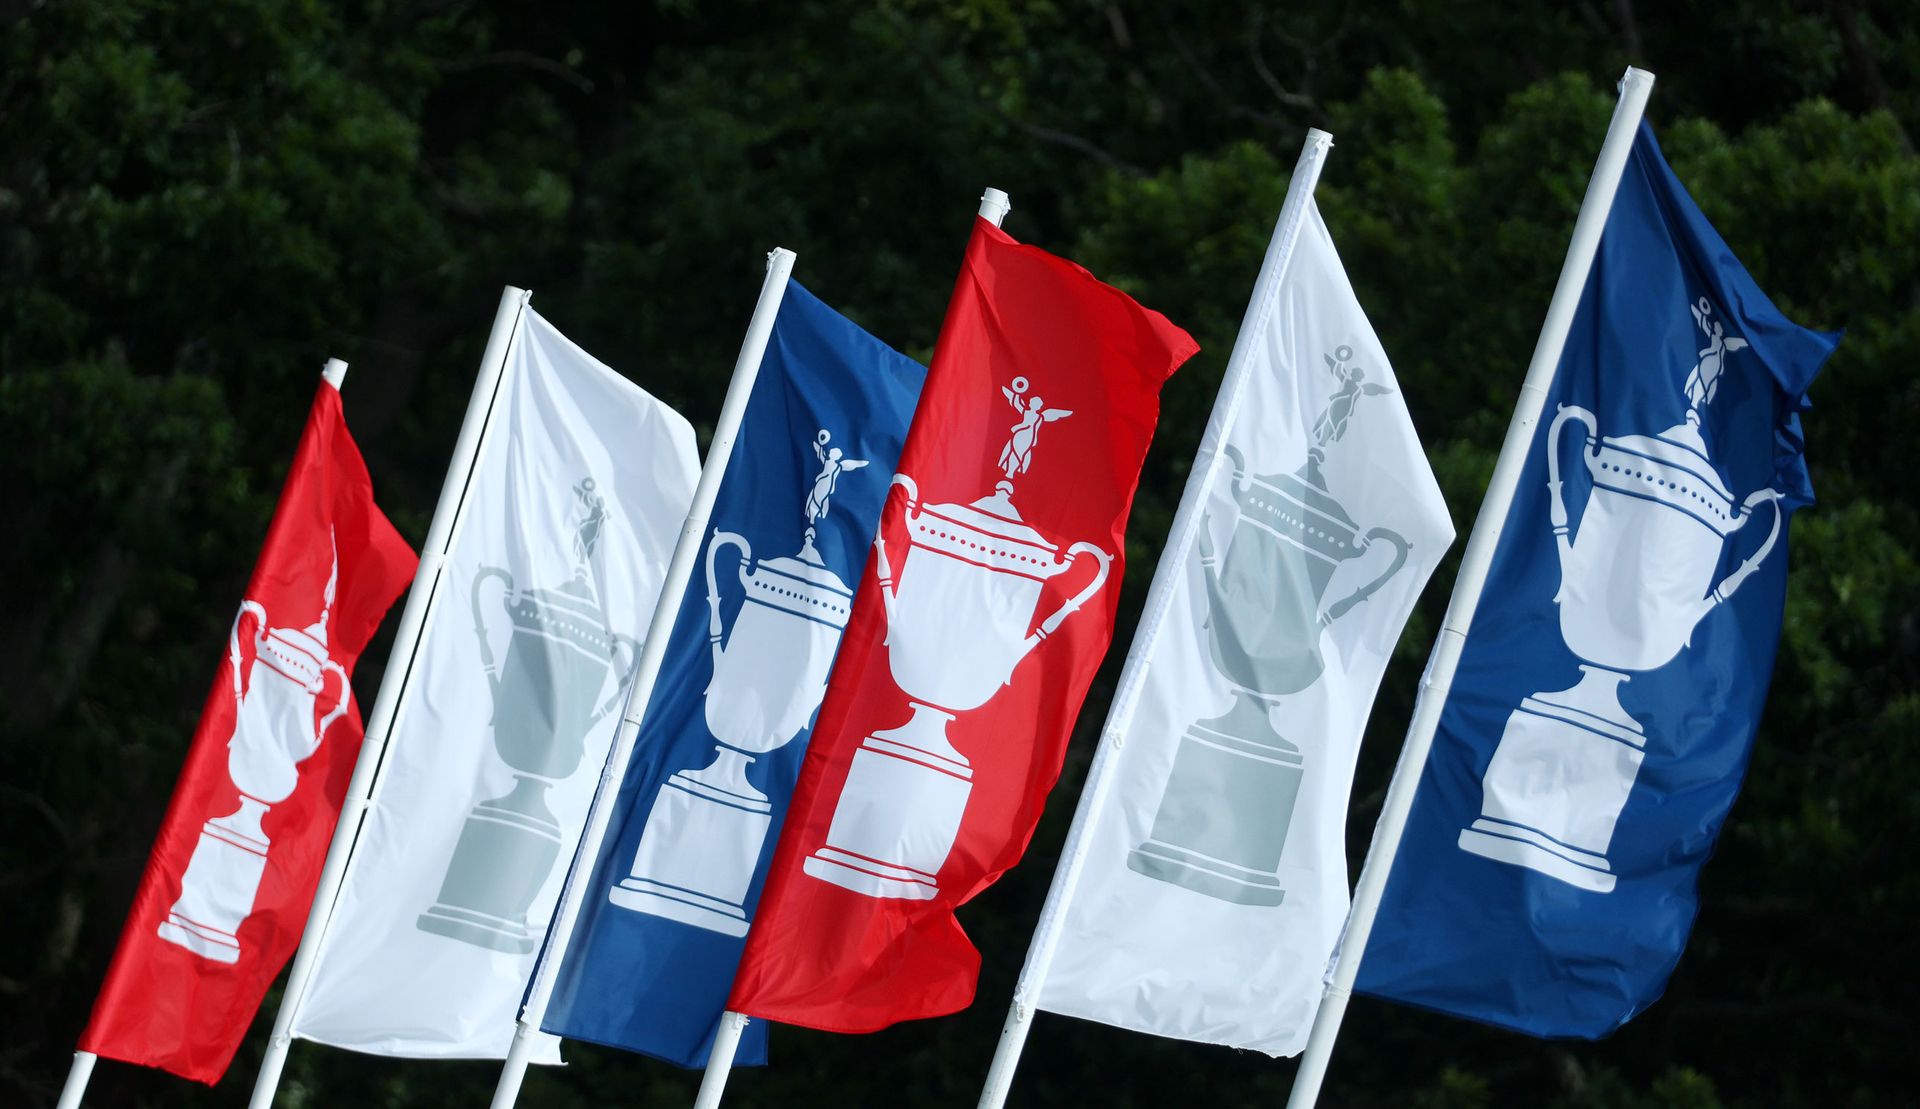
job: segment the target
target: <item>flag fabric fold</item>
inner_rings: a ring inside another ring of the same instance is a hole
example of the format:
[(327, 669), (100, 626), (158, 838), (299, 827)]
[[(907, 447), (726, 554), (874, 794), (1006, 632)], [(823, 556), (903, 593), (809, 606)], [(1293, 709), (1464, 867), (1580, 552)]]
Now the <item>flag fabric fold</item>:
[(1360, 991), (1542, 1036), (1598, 1038), (1658, 999), (1680, 956), (1697, 910), (1697, 879), (1739, 789), (1760, 720), (1779, 636), (1786, 588), (1788, 517), (1812, 497), (1798, 421), (1808, 387), (1839, 338), (1792, 324), (1765, 296), (1687, 195), (1644, 124), (1633, 147), (1541, 421), (1490, 568), (1491, 591), (1476, 611), (1356, 984)]
[[(388, 749), (293, 1031), (298, 1037), (371, 1053), (407, 1057), (502, 1058), (514, 1034), (515, 1017), (615, 728), (639, 649), (634, 635), (648, 623), (699, 469), (692, 429), (677, 413), (587, 354), (527, 308), (510, 343), (500, 384), (396, 715)], [(557, 1042), (543, 1036), (535, 1061), (558, 1061)]]
[(269, 530), (229, 635), (227, 647), (80, 1049), (100, 1056), (156, 1067), (211, 1085), (223, 1075), (270, 985), (298, 945), (363, 735), (360, 711), (349, 684), (354, 665), (388, 609), (413, 578), (417, 558), (376, 505), (366, 467), (345, 423), (338, 388), (325, 380), (318, 390)]
[(977, 220), (918, 409), (858, 592), (728, 1006), (754, 1017), (853, 1033), (962, 1009), (973, 997), (980, 959), (952, 913), (1020, 859), (1060, 768), (1070, 728), (1110, 639), (1122, 568), (1124, 527), (1167, 377), (1198, 348), (1186, 333), (1070, 262), (1017, 242), (989, 222)]
[[(716, 500), (698, 571), (679, 601), (671, 641), (616, 798), (604, 846), (587, 871), (587, 892), (542, 1023), (547, 1032), (639, 1051), (686, 1067), (706, 1064), (820, 701), (926, 373), (925, 367), (895, 352), (790, 280)], [(767, 1026), (755, 1021), (742, 1038), (736, 1062), (764, 1063)]]
[(1284, 222), (1268, 250), (1278, 278), (1257, 288), (1227, 381), (1194, 463), (1182, 513), (1199, 519), (1183, 549), (1169, 548), (1155, 587), (1171, 594), (1150, 600), (1121, 684), (1141, 682), (1125, 718), (1108, 720), (1105, 801), (1091, 826), (1075, 829), (1083, 860), (1037, 1000), (1038, 1008), (1140, 1031), (1288, 1055), (1302, 1050), (1349, 901), (1344, 824), (1359, 745), (1380, 680), (1420, 592), (1454, 536), (1451, 523), (1388, 359), (1359, 304), (1310, 195), (1290, 247)]

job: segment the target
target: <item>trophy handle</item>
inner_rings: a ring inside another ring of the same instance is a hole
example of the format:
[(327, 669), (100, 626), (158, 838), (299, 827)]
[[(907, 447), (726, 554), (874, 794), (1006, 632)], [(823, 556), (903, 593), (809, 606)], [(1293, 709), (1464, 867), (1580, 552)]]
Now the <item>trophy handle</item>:
[(1108, 577), (1113, 557), (1087, 542), (1077, 542), (1068, 549), (1069, 562), (1078, 553), (1084, 552), (1090, 555), (1097, 561), (1098, 571), (1091, 582), (1043, 622), (1027, 639), (1021, 653), (1023, 658), (1046, 637), (1054, 632), (1067, 617), (1080, 608), (1101, 589)]
[(1232, 461), (1232, 471), (1230, 476), (1232, 488), (1236, 495), (1244, 494), (1245, 490), (1244, 482), (1247, 475), (1247, 468), (1244, 456), (1240, 450), (1231, 444), (1224, 444), (1221, 448), (1221, 453)]
[(1577, 421), (1586, 426), (1589, 439), (1598, 439), (1597, 421), (1593, 413), (1579, 406), (1561, 405), (1549, 429), (1547, 461), (1549, 476), (1548, 487), (1550, 495), (1550, 519), (1557, 546), (1563, 572), (1571, 552), (1571, 541), (1569, 537), (1569, 521), (1563, 498), (1559, 467), (1560, 432), (1568, 421)]
[(498, 667), (491, 651), (490, 641), (481, 601), (481, 590), (483, 583), (490, 579), (499, 579), (510, 594), (513, 588), (513, 578), (505, 570), (493, 567), (481, 567), (475, 577), (471, 591), (470, 599), (480, 657), (491, 693), (498, 694)]
[(1774, 508), (1772, 528), (1759, 550), (1711, 591), (1709, 608), (1727, 600), (1768, 556), (1780, 533), (1782, 521), (1782, 512), (1779, 504), (1784, 494), (1772, 489), (1761, 489), (1749, 496), (1742, 506), (1741, 528), (1752, 518), (1752, 513), (1762, 504), (1771, 504)]
[(230, 630), (229, 655), (233, 689), (236, 707), (244, 700), (240, 631), (241, 623), (250, 611), (256, 617), (256, 629), (267, 626), (267, 615), (263, 606), (249, 599), (243, 599)]
[(614, 687), (606, 701), (598, 708), (590, 720), (589, 727), (595, 725), (617, 706), (637, 667), (640, 645), (632, 637), (619, 633), (611, 633), (613, 650), (616, 654), (624, 647), (627, 660), (626, 667), (614, 670), (617, 676)]
[(1374, 528), (1365, 535), (1369, 548), (1375, 540), (1382, 540), (1395, 547), (1395, 554), (1392, 564), (1376, 578), (1347, 597), (1330, 607), (1320, 618), (1320, 625), (1329, 625), (1359, 603), (1368, 598), (1404, 567), (1410, 552), (1410, 544), (1398, 534), (1385, 528)]
[(316, 728), (316, 749), (333, 723), (347, 712), (352, 703), (352, 691), (348, 674), (338, 662), (329, 659), (322, 664), (323, 672), (330, 671), (336, 674), (341, 682), (339, 698), (334, 707), (320, 719)]
[(741, 555), (740, 576), (744, 586), (747, 566), (752, 557), (749, 541), (739, 534), (715, 530), (708, 549), (705, 567), (709, 613), (709, 640), (713, 668), (718, 669), (722, 648), (723, 628), (721, 618), (721, 602), (716, 571), (716, 556), (723, 547), (731, 546), (737, 548)]
[[(884, 504), (881, 525), (876, 530), (874, 544), (876, 571), (889, 633), (889, 639), (895, 623), (895, 589), (892, 568), (886, 553), (884, 538)], [(907, 491), (906, 503), (903, 509), (903, 519), (920, 500), (916, 482), (906, 473), (895, 473), (890, 484), (889, 494), (893, 485), (903, 486)]]

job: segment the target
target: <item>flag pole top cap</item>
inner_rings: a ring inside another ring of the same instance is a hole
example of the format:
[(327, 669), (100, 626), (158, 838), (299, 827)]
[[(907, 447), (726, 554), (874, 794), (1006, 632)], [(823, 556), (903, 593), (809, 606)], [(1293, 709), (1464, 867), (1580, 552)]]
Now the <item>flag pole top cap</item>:
[(341, 388), (348, 369), (348, 362), (335, 358), (329, 358), (322, 370), (321, 378), (337, 390)]
[(1626, 70), (1621, 80), (1621, 91), (1638, 86), (1651, 86), (1655, 80), (1655, 76), (1652, 72), (1635, 67), (1629, 66)]
[(784, 265), (790, 268), (797, 258), (796, 253), (784, 247), (776, 247), (767, 254), (767, 264), (770, 269)]
[(1328, 132), (1318, 128), (1309, 128), (1307, 136), (1307, 143), (1322, 151), (1329, 148), (1333, 145), (1333, 136)]
[(1004, 191), (989, 187), (981, 195), (978, 215), (998, 227), (1011, 208), (1010, 197)]

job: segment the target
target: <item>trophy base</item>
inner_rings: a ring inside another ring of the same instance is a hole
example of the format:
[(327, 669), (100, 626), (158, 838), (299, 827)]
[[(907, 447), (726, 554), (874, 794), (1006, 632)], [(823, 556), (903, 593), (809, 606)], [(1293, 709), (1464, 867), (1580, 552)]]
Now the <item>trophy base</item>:
[(1127, 861), (1129, 868), (1149, 878), (1179, 886), (1211, 898), (1248, 906), (1268, 907), (1280, 905), (1286, 896), (1274, 875), (1249, 871), (1231, 864), (1170, 845), (1149, 840), (1130, 852)]
[[(930, 900), (937, 891), (937, 874), (953, 848), (972, 789), (972, 769), (925, 748), (901, 742), (907, 728), (871, 734), (856, 751), (826, 836), (826, 842), (803, 862), (807, 874), (870, 897)], [(915, 703), (916, 721), (923, 710), (949, 721), (952, 716)]]
[(558, 858), (561, 844), (558, 825), (533, 812), (507, 806), (509, 798), (479, 803), (465, 821), (435, 903), (415, 921), (420, 931), (511, 954), (524, 954), (538, 947), (545, 930), (531, 928), (525, 918)]
[(1617, 881), (1606, 855), (1618, 822), (1628, 802), (1646, 752), (1643, 728), (1620, 707), (1616, 691), (1627, 675), (1583, 663), (1581, 680), (1571, 689), (1528, 696), (1511, 713), (1482, 779), (1481, 817), (1459, 834), (1459, 849), (1499, 862), (1526, 867), (1584, 890), (1603, 893), (1613, 890)]
[(419, 930), (473, 945), (512, 954), (525, 954), (534, 950), (540, 939), (522, 924), (451, 905), (437, 903), (417, 918), (416, 926)]
[(749, 928), (749, 922), (742, 906), (685, 889), (629, 875), (608, 892), (611, 903), (623, 908), (669, 919), (703, 929), (737, 937), (745, 936)]
[(170, 914), (169, 918), (158, 926), (159, 938), (187, 949), (205, 958), (224, 964), (236, 964), (241, 950), (234, 936), (193, 922), (176, 914)]
[[(763, 796), (747, 797), (715, 787), (695, 774), (676, 773), (659, 789), (649, 813), (629, 872), (607, 892), (615, 906), (734, 936), (744, 935), (749, 925), (744, 908), (770, 828), (769, 806)], [(733, 788), (746, 788), (743, 778)]]
[(1128, 866), (1136, 873), (1230, 903), (1266, 907), (1282, 904), (1285, 896), (1277, 875), (1304, 776), (1304, 760), (1299, 748), (1276, 733), (1271, 724), (1268, 703), (1252, 692), (1236, 687), (1234, 703), (1224, 716), (1192, 723), (1181, 737), (1147, 840), (1128, 854)]
[(936, 875), (857, 855), (829, 846), (824, 846), (803, 861), (804, 872), (814, 877), (856, 892), (878, 898), (930, 900), (938, 890)]
[(1529, 868), (1582, 889), (1607, 894), (1615, 888), (1616, 880), (1605, 858), (1555, 842), (1527, 828), (1482, 818), (1460, 833), (1458, 845), (1462, 850), (1496, 861)]

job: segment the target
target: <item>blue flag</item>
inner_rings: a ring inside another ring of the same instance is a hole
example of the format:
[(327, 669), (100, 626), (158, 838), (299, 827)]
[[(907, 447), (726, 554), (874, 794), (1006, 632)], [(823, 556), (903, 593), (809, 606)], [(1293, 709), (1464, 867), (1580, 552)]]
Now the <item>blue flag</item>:
[[(645, 1053), (686, 1067), (704, 1066), (729, 992), (809, 735), (926, 372), (790, 281), (714, 508), (699, 565), (679, 608), (671, 639), (542, 1025), (547, 1032)], [(742, 1038), (736, 1062), (765, 1063), (766, 1025), (755, 1021)]]
[(1764, 295), (1682, 188), (1644, 124), (1636, 139), (1498, 547), (1407, 826), (1355, 985), (1364, 992), (1541, 1036), (1595, 1038), (1611, 1032), (1662, 995), (1697, 912), (1697, 877), (1741, 785), (1773, 668), (1787, 581), (1787, 517), (1812, 499), (1798, 417), (1806, 389), (1840, 338), (1794, 325)]

